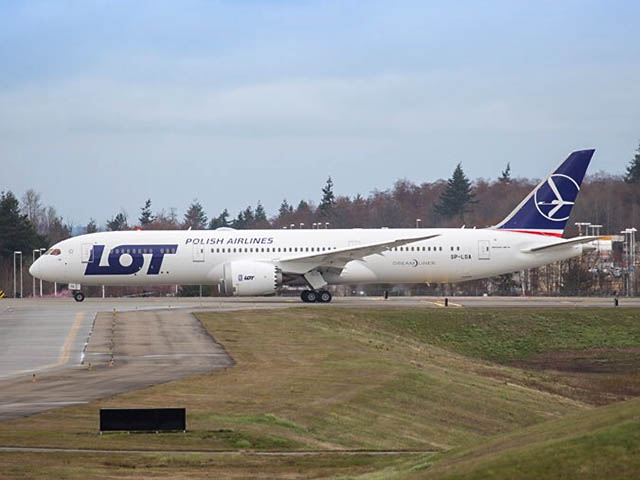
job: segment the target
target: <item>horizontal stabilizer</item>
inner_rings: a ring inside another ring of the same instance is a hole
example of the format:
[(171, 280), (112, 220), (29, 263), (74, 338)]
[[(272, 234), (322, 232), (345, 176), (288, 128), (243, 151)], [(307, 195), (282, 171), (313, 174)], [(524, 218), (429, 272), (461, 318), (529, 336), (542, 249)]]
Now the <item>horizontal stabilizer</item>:
[(597, 240), (601, 237), (595, 236), (583, 236), (581, 237), (577, 237), (563, 241), (522, 250), (523, 253), (535, 253), (552, 250), (553, 249), (560, 249), (579, 244), (589, 243), (593, 241)]

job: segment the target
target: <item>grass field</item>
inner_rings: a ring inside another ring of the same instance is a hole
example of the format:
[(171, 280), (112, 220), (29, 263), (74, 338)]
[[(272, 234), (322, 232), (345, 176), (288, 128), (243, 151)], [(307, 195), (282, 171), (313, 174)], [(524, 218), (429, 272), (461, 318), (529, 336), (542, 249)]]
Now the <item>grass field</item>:
[[(621, 309), (594, 310), (336, 309), (309, 307), (283, 311), (256, 311), (198, 314), (205, 326), (238, 362), (229, 370), (157, 386), (90, 404), (63, 408), (0, 424), (0, 445), (47, 447), (151, 450), (149, 454), (0, 453), (0, 475), (9, 478), (104, 478), (175, 477), (206, 478), (217, 476), (244, 478), (360, 476), (371, 478), (414, 477), (461, 478), (527, 478), (593, 478), (604, 472), (611, 478), (632, 478), (640, 456), (640, 403), (633, 398), (640, 393), (640, 322), (637, 311)], [(133, 435), (121, 434), (97, 435), (97, 408), (107, 406), (177, 406), (188, 407), (188, 430), (186, 434)], [(158, 454), (152, 450), (200, 451), (395, 450), (418, 450), (426, 453), (385, 456), (327, 454), (297, 457), (270, 457), (250, 455)]]

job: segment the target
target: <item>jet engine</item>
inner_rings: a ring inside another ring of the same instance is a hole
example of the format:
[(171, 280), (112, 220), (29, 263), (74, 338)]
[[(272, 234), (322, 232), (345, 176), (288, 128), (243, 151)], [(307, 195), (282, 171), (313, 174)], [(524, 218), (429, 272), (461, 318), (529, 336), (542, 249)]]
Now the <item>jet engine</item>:
[(221, 287), (222, 293), (227, 296), (259, 296), (275, 294), (282, 285), (282, 274), (279, 268), (270, 263), (254, 261), (234, 261), (223, 264), (223, 279)]

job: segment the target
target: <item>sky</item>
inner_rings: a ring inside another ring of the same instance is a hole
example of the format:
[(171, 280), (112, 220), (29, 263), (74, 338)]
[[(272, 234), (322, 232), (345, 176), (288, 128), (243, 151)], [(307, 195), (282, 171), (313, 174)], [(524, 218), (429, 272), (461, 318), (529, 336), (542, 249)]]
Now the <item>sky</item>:
[(68, 221), (80, 226), (93, 217), (101, 224), (123, 208), (135, 220), (146, 198), (151, 198), (154, 210), (176, 208), (179, 215), (197, 198), (211, 218), (227, 207), (232, 214), (259, 201), (274, 215), (283, 199), (318, 201), (328, 175), (333, 176), (336, 194), (352, 196), (390, 188), (398, 178), (420, 183), (449, 177), (459, 161), (469, 178), (497, 178), (509, 161), (513, 176), (542, 178), (573, 149), (597, 148), (590, 172), (623, 173), (640, 142), (640, 42), (637, 35), (640, 1), (290, 1), (282, 0), (212, 1), (0, 1), (0, 190), (12, 190), (18, 197), (32, 187)]

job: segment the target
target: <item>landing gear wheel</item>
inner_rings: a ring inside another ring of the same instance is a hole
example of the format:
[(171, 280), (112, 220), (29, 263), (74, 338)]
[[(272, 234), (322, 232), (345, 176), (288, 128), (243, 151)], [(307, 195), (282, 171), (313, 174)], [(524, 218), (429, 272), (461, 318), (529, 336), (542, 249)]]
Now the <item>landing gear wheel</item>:
[(85, 298), (85, 296), (81, 291), (77, 291), (73, 293), (73, 295), (74, 299), (78, 302), (82, 302)]
[(318, 300), (323, 303), (327, 303), (331, 302), (332, 298), (332, 296), (330, 292), (325, 290), (323, 290), (319, 292)]
[(311, 290), (304, 290), (301, 294), (301, 298), (303, 302), (308, 303), (313, 303), (317, 301), (317, 293)]

